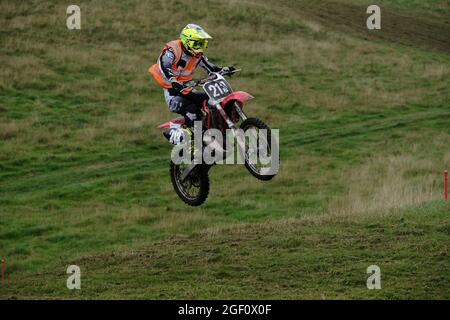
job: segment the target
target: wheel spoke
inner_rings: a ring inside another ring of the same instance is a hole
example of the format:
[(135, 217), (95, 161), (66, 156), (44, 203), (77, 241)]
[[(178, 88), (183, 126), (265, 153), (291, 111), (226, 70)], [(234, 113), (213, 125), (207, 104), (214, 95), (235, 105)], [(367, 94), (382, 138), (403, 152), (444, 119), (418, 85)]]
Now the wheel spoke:
[(209, 188), (209, 182), (207, 172), (203, 171), (203, 167), (199, 166), (194, 167), (189, 173), (185, 179), (181, 180), (182, 173), (186, 168), (186, 166), (180, 165), (176, 165), (172, 162), (171, 167), (172, 183), (179, 197), (186, 203), (193, 206), (197, 206), (203, 203), (208, 196)]

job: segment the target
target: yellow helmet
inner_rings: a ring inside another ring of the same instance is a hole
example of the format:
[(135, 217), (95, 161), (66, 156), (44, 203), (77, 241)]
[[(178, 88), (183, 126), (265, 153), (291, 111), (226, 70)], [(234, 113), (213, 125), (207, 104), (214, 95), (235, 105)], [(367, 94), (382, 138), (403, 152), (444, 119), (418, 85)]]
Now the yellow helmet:
[(208, 39), (213, 39), (204, 29), (199, 26), (195, 24), (189, 24), (185, 27), (184, 27), (180, 34), (180, 38), (183, 45), (186, 50), (194, 56), (198, 56), (202, 54), (208, 43)]

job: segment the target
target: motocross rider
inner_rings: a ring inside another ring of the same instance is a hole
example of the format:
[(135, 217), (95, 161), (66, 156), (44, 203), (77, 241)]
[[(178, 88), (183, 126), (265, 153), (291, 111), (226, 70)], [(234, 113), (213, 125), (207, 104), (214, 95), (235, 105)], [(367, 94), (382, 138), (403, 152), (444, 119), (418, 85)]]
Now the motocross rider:
[[(157, 82), (163, 89), (165, 100), (171, 112), (182, 114), (185, 120), (182, 130), (187, 134), (192, 135), (191, 129), (203, 102), (207, 97), (203, 90), (198, 90), (191, 88), (184, 88), (183, 83), (192, 79), (192, 76), (198, 66), (204, 68), (208, 73), (234, 69), (233, 67), (229, 67), (221, 68), (208, 61), (207, 57), (203, 53), (208, 44), (208, 40), (212, 38), (203, 28), (195, 24), (189, 24), (181, 30), (180, 39), (168, 42), (163, 49), (158, 58), (157, 62), (148, 69)], [(169, 130), (163, 133), (171, 143), (176, 144), (180, 142), (183, 137), (178, 130)]]

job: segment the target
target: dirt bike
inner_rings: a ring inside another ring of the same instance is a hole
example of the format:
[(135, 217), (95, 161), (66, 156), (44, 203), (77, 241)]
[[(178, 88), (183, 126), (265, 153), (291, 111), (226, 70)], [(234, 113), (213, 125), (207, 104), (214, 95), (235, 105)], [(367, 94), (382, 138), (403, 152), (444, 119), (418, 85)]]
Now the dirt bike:
[[(229, 68), (225, 68), (218, 72), (212, 72), (204, 79), (195, 81), (191, 80), (183, 84), (184, 88), (202, 87), (209, 99), (204, 101), (200, 113), (202, 125), (205, 129), (215, 128), (225, 133), (226, 129), (230, 129), (235, 135), (237, 128), (241, 129), (245, 132), (250, 129), (254, 129), (257, 133), (259, 129), (265, 129), (267, 141), (258, 140), (256, 145), (256, 149), (247, 145), (243, 145), (241, 150), (245, 150), (244, 159), (245, 166), (250, 173), (259, 180), (267, 181), (274, 177), (278, 168), (271, 174), (263, 174), (261, 165), (250, 160), (250, 155), (254, 154), (262, 150), (255, 150), (257, 149), (266, 148), (265, 152), (272, 153), (274, 146), (269, 145), (268, 141), (272, 141), (271, 136), (271, 130), (262, 120), (252, 117), (247, 117), (243, 110), (244, 102), (254, 97), (243, 91), (233, 91), (229, 83), (224, 77), (240, 71), (239, 69)], [(170, 175), (173, 186), (178, 196), (187, 204), (193, 206), (201, 205), (205, 201), (208, 196), (210, 186), (208, 172), (212, 165), (203, 163), (177, 164), (171, 161), (170, 166)], [(168, 130), (181, 128), (184, 123), (184, 117), (179, 117), (164, 123), (157, 127)], [(261, 139), (258, 134), (257, 139)], [(276, 164), (278, 166), (278, 158)]]

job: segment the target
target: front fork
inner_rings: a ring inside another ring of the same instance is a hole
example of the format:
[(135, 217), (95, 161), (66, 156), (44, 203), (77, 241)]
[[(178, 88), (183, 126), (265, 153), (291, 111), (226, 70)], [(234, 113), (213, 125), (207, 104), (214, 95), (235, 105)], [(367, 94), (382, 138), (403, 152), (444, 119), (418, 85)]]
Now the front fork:
[[(236, 126), (230, 119), (220, 104), (221, 103), (217, 103), (215, 106), (223, 118), (226, 122), (228, 126), (232, 131), (233, 135), (236, 139), (236, 141), (239, 147), (238, 149), (241, 151), (241, 156), (245, 157), (245, 138), (242, 134), (238, 134), (239, 132), (237, 127)], [(241, 108), (239, 104), (235, 101), (234, 103), (235, 105), (235, 109), (242, 120), (242, 121), (246, 121), (247, 117)]]
[(236, 101), (234, 102), (236, 110), (239, 116), (241, 117), (242, 121), (245, 121), (247, 118), (246, 114), (244, 113), (239, 104)]
[[(226, 122), (228, 127), (234, 131), (236, 128), (235, 124), (232, 122), (222, 107), (220, 103), (216, 103), (215, 106), (215, 107), (219, 112), (222, 117)], [(234, 103), (235, 107), (235, 109), (240, 117), (243, 121), (247, 119), (247, 117), (246, 115), (241, 108), (239, 104), (235, 101)]]

